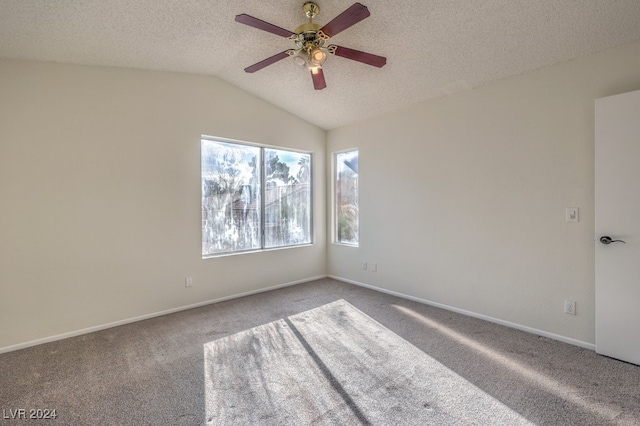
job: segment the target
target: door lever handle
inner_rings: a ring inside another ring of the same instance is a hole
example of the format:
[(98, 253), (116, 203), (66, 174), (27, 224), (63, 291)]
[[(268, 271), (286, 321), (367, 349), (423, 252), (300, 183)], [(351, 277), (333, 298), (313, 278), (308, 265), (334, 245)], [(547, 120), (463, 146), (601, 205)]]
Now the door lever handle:
[(613, 240), (611, 237), (607, 236), (603, 236), (600, 238), (600, 242), (603, 244), (607, 245), (612, 243), (617, 242), (625, 243), (625, 241), (619, 240)]

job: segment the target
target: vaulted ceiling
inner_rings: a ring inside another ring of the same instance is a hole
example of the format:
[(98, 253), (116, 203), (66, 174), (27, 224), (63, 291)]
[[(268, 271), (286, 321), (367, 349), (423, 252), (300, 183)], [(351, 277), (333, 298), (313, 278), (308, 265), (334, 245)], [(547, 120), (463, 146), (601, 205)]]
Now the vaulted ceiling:
[[(331, 43), (387, 57), (387, 64), (381, 69), (331, 55), (324, 67), (327, 89), (315, 91), (309, 73), (296, 67), (288, 57), (253, 74), (244, 73), (244, 68), (272, 55), (293, 47), (291, 40), (235, 22), (235, 15), (245, 13), (291, 31), (307, 20), (302, 11), (303, 0), (236, 0), (230, 1), (208, 0), (0, 0), (0, 57), (204, 74), (218, 77), (325, 129), (335, 128), (427, 100), (475, 88), (488, 83), (634, 41), (640, 40), (640, 0), (361, 0), (372, 15), (335, 36)], [(324, 25), (351, 5), (354, 1), (316, 0), (321, 12), (313, 21)]]

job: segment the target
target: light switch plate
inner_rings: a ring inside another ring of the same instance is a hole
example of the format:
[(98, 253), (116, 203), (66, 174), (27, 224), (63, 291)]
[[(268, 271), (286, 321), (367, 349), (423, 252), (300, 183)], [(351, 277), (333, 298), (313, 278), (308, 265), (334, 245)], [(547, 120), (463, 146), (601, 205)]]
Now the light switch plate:
[(570, 207), (566, 208), (566, 222), (579, 222), (579, 208), (575, 207)]

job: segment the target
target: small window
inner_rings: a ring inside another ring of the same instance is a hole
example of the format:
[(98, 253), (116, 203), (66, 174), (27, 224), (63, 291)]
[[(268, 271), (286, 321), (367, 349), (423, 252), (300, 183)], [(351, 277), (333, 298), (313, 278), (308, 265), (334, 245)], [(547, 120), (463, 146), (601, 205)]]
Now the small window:
[(202, 257), (281, 247), (312, 243), (311, 222), (311, 154), (203, 138), (201, 144), (202, 218)]
[(311, 183), (310, 154), (305, 154), (281, 150), (265, 149), (265, 189), (264, 193), (265, 205), (265, 219), (264, 224), (265, 248), (270, 248), (309, 243), (311, 242)]
[(351, 150), (335, 154), (335, 241), (338, 243), (358, 246), (359, 240), (359, 217), (358, 194), (358, 150)]

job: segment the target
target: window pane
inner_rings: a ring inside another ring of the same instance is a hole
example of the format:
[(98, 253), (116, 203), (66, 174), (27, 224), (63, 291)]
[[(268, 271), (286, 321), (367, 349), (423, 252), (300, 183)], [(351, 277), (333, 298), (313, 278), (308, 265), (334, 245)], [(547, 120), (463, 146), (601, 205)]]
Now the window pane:
[(265, 248), (269, 248), (308, 243), (311, 242), (311, 155), (281, 150), (265, 149), (265, 192), (264, 196), (265, 222)]
[(256, 249), (261, 249), (260, 220), (261, 199), (260, 192), (260, 148), (256, 147), (206, 140), (202, 140), (201, 152), (202, 182), (202, 250), (203, 256), (214, 254)]
[(352, 244), (357, 245), (359, 237), (359, 230), (358, 187), (358, 150), (336, 154), (335, 200), (336, 208), (336, 239), (338, 243)]

